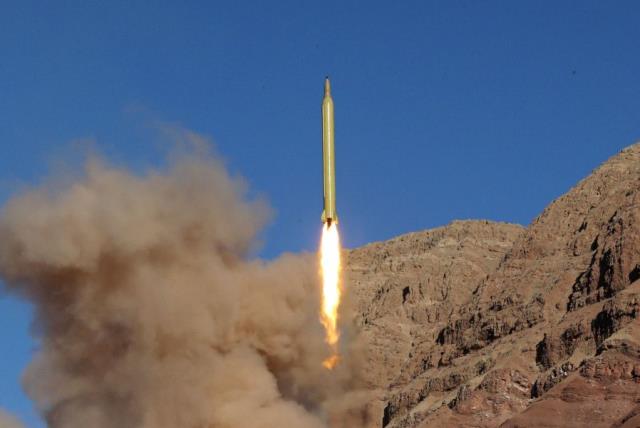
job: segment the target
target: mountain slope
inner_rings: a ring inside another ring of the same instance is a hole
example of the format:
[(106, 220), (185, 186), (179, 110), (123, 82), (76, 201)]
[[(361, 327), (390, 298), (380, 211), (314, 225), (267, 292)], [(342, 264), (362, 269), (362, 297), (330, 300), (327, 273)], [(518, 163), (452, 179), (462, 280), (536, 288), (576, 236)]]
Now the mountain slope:
[[(640, 391), (640, 339), (636, 333), (640, 298), (640, 204), (640, 143), (623, 150), (551, 204), (524, 230), (517, 226), (484, 222), (456, 222), (443, 228), (412, 234), (350, 252), (347, 267), (348, 287), (353, 288), (358, 304), (358, 321), (369, 344), (371, 387), (378, 391), (381, 427), (471, 426), (565, 426), (589, 420), (592, 426), (623, 426), (638, 419)], [(564, 416), (549, 419), (555, 411)]]

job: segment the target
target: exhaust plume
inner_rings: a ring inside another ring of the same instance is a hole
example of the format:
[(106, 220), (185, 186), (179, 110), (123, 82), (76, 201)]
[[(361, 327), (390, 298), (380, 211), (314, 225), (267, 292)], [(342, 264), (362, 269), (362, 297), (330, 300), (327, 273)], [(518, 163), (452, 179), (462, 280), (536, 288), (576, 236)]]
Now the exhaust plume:
[(324, 224), (322, 233), (320, 253), (320, 261), (322, 284), (321, 321), (325, 329), (325, 340), (332, 350), (332, 355), (324, 360), (323, 365), (328, 369), (333, 369), (338, 362), (339, 357), (338, 350), (338, 343), (340, 334), (338, 328), (338, 314), (340, 303), (341, 294), (340, 283), (340, 253), (341, 249), (337, 225)]
[(94, 159), (87, 162), (83, 176), (63, 186), (42, 185), (10, 199), (0, 215), (0, 273), (8, 290), (32, 301), (36, 308), (35, 330), (40, 347), (24, 376), (24, 386), (51, 428), (268, 428), (282, 426), (310, 428), (363, 426), (366, 417), (357, 374), (359, 363), (350, 358), (328, 374), (321, 364), (331, 353), (317, 316), (321, 306), (316, 256), (287, 254), (269, 264), (249, 257), (270, 211), (264, 201), (248, 199), (244, 182), (230, 177), (221, 163), (212, 156), (183, 156), (175, 161), (169, 169), (137, 176)]

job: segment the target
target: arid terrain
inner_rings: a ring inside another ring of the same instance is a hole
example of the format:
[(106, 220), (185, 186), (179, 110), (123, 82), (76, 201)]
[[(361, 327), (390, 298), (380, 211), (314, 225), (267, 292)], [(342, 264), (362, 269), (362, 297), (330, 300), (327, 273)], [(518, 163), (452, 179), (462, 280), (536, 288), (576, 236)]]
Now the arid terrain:
[(377, 397), (372, 406), (377, 426), (391, 428), (426, 427), (640, 427), (640, 418), (640, 232), (640, 142), (620, 152), (547, 207), (528, 227), (484, 221), (457, 221), (437, 229), (413, 233), (353, 250), (346, 254), (345, 280), (357, 307), (356, 322), (368, 346), (367, 369), (369, 385)]

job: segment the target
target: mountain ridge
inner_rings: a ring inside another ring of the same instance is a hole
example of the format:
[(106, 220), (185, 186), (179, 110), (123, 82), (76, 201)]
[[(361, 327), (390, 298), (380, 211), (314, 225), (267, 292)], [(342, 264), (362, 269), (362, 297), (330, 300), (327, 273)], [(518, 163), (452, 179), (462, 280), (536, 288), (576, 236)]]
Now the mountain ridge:
[[(640, 339), (633, 328), (640, 312), (640, 198), (640, 143), (636, 143), (609, 159), (563, 195), (555, 199), (525, 228), (513, 224), (482, 221), (456, 221), (442, 227), (408, 234), (348, 251), (345, 272), (347, 287), (354, 290), (357, 311), (355, 320), (369, 346), (369, 386), (376, 391), (376, 415), (380, 427), (475, 426), (541, 426), (543, 416), (561, 408), (563, 416), (543, 426), (566, 426), (566, 422), (587, 421), (594, 426), (622, 426), (640, 413), (635, 400), (640, 398)], [(594, 405), (602, 394), (613, 394), (613, 384), (623, 391), (606, 407)]]

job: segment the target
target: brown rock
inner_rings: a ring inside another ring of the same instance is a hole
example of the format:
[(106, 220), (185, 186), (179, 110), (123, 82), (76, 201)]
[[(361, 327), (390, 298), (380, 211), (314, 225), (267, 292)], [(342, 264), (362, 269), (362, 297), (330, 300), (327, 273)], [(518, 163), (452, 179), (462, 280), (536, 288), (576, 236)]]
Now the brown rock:
[(346, 269), (347, 287), (357, 308), (356, 321), (368, 346), (367, 374), (370, 388), (377, 392), (380, 417), (376, 427), (472, 426), (476, 427), (517, 426), (633, 426), (638, 420), (640, 397), (640, 342), (638, 320), (640, 307), (640, 143), (623, 150), (550, 205), (525, 229), (515, 225), (482, 221), (456, 222), (438, 229), (404, 235), (389, 241), (372, 244), (349, 252)]

